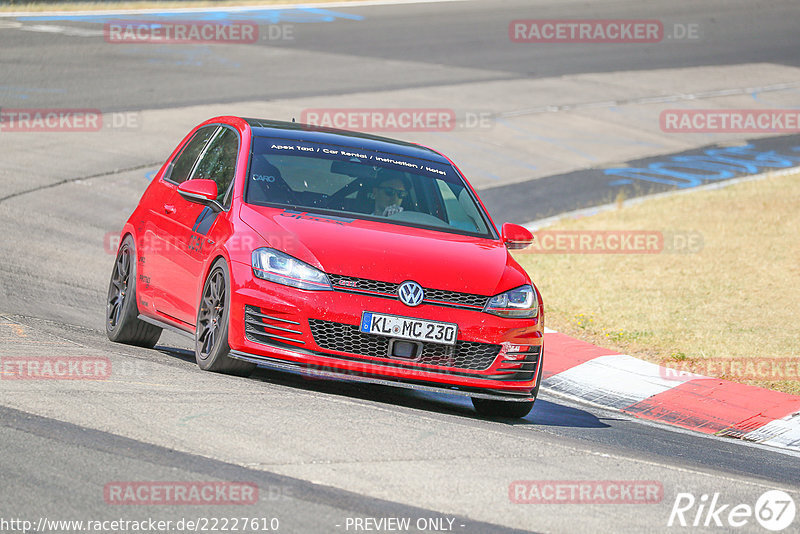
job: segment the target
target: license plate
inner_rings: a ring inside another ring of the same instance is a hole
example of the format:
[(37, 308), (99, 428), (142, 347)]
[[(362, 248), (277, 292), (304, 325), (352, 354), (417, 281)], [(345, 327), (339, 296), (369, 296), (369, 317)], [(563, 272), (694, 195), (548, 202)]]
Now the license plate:
[(397, 338), (451, 345), (455, 345), (457, 336), (458, 325), (457, 324), (411, 318), (368, 312), (363, 312), (360, 327), (361, 332)]

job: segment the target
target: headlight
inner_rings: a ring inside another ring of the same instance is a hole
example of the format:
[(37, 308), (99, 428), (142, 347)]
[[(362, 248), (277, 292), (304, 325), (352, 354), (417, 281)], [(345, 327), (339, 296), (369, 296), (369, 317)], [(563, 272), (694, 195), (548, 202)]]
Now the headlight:
[(531, 285), (525, 285), (493, 297), (487, 304), (484, 311), (498, 316), (512, 318), (526, 318), (535, 317), (538, 313), (538, 299), (535, 291)]
[(329, 279), (325, 273), (305, 263), (277, 250), (266, 248), (260, 248), (252, 252), (252, 265), (254, 273), (257, 277), (277, 283), (307, 290), (332, 290)]

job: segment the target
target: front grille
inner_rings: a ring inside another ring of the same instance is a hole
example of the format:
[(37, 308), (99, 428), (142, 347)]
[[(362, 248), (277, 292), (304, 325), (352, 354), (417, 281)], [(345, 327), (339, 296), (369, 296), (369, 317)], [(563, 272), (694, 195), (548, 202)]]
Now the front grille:
[(396, 294), (399, 286), (399, 284), (390, 283), (367, 279), (337, 275), (328, 275), (332, 285), (345, 289), (356, 289), (386, 294)]
[[(309, 319), (309, 325), (315, 341), (322, 349), (367, 356), (389, 358), (389, 337), (360, 332), (357, 326), (314, 319)], [(421, 356), (413, 361), (414, 363), (472, 370), (486, 370), (491, 366), (501, 349), (500, 345), (460, 340), (453, 346), (424, 342)], [(412, 362), (401, 358), (394, 358), (400, 361)]]
[[(344, 291), (365, 292), (376, 293), (380, 296), (398, 299), (397, 292), (400, 284), (346, 276), (328, 274), (329, 279), (336, 290)], [(463, 307), (471, 309), (483, 309), (489, 298), (488, 296), (427, 288), (423, 288), (425, 293), (424, 303), (437, 304), (443, 303), (457, 307)]]
[(489, 297), (485, 296), (472, 294), (453, 292), (441, 290), (425, 288), (425, 301), (429, 300), (449, 302), (462, 305), (478, 307), (483, 309), (486, 304)]

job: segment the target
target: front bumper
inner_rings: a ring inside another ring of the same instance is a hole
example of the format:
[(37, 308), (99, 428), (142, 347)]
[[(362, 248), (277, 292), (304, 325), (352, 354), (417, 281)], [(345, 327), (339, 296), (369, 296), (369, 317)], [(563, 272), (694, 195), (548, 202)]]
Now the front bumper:
[(487, 390), (478, 388), (474, 389), (454, 386), (439, 385), (435, 382), (416, 382), (405, 380), (396, 380), (351, 372), (342, 369), (332, 368), (326, 370), (296, 362), (238, 351), (231, 349), (230, 356), (234, 358), (252, 363), (264, 368), (293, 372), (298, 372), (305, 376), (322, 379), (341, 380), (391, 386), (415, 390), (459, 395), (494, 400), (529, 402), (535, 401), (535, 397), (528, 393), (513, 394), (508, 392)]
[[(531, 402), (543, 359), (541, 316), (535, 319), (507, 319), (473, 310), (448, 308), (431, 304), (410, 308), (396, 300), (341, 291), (310, 292), (288, 287), (254, 278), (249, 265), (232, 263), (232, 280), (247, 280), (244, 284), (232, 287), (229, 343), (232, 357), (251, 362), (263, 367), (298, 372), (312, 377), (374, 383), (483, 398)], [(391, 356), (385, 349), (390, 338), (358, 332), (363, 310), (459, 324), (458, 343), (454, 348), (426, 342), (422, 356), (413, 360)]]

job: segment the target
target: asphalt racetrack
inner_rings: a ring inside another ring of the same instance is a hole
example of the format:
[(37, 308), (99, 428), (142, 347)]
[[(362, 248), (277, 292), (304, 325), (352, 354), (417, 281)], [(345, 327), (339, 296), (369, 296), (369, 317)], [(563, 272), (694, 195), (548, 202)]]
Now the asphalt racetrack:
[[(257, 43), (115, 44), (104, 37), (103, 25), (123, 15), (0, 16), (0, 110), (86, 108), (104, 113), (101, 131), (0, 131), (0, 357), (93, 356), (109, 358), (115, 371), (108, 381), (0, 381), (0, 523), (18, 518), (50, 532), (87, 530), (53, 525), (39, 520), (148, 520), (183, 522), (237, 517), (260, 520), (257, 531), (300, 532), (602, 532), (667, 532), (700, 528), (667, 526), (679, 493), (718, 498), (718, 504), (754, 506), (765, 490), (782, 489), (800, 503), (800, 460), (796, 454), (649, 423), (543, 390), (532, 413), (520, 422), (477, 417), (466, 398), (320, 380), (262, 370), (246, 380), (199, 371), (188, 340), (166, 331), (154, 351), (112, 344), (103, 331), (106, 292), (117, 234), (155, 171), (192, 126), (221, 113), (298, 121), (311, 110), (374, 109), (449, 109), (460, 121), (448, 130), (377, 132), (430, 145), (451, 156), (481, 193), (496, 221), (524, 222), (614, 200), (622, 186), (627, 197), (709, 183), (711, 169), (691, 180), (686, 172), (654, 176), (620, 169), (642, 169), (680, 154), (706, 156), (710, 151), (746, 149), (757, 172), (791, 166), (800, 138), (787, 132), (669, 133), (658, 127), (660, 111), (677, 108), (796, 108), (800, 102), (800, 6), (794, 1), (540, 2), (509, 0), (338, 5), (302, 10), (260, 10), (247, 14), (262, 30)], [(659, 19), (666, 30), (661, 42), (594, 44), (514, 43), (508, 36), (512, 19)], [(108, 496), (108, 486), (121, 481), (209, 481), (241, 481), (258, 486), (258, 499), (248, 506), (116, 505)], [(658, 502), (647, 504), (518, 504), (508, 490), (517, 481), (655, 481), (664, 489)], [(240, 14), (219, 11), (196, 15), (211, 20), (239, 20)], [(124, 15), (131, 20), (169, 20), (170, 14)], [(753, 516), (740, 532), (765, 532)], [(695, 507), (684, 515), (689, 523), (707, 516)], [(410, 519), (406, 529), (388, 518)], [(770, 151), (784, 159), (756, 157)]]

